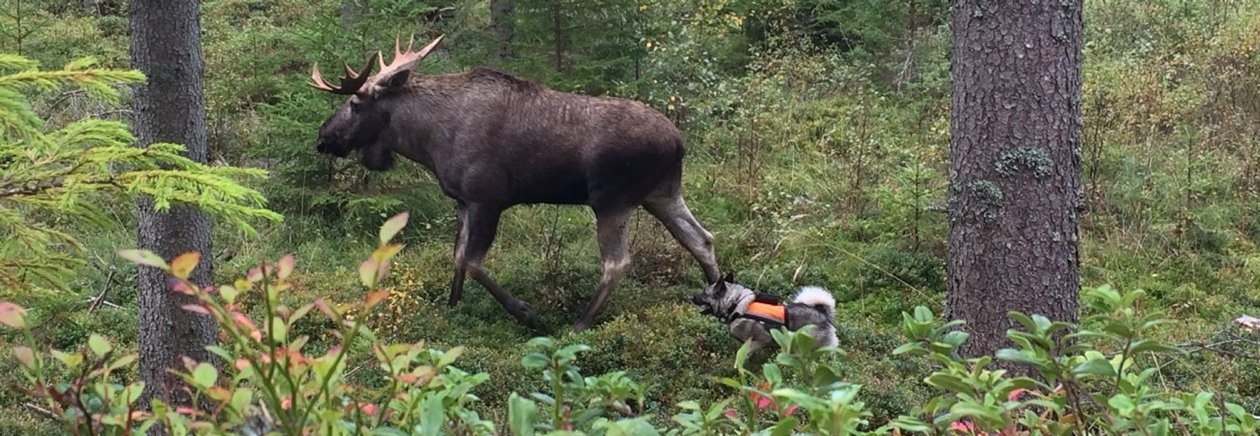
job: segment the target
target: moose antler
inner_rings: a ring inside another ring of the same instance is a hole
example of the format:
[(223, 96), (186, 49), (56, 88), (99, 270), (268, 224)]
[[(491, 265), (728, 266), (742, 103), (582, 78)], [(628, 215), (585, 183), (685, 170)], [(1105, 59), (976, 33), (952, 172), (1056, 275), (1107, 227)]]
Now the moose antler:
[(409, 39), (408, 47), (404, 50), (401, 47), (401, 40), (397, 37), (394, 52), (394, 56), (388, 65), (383, 62), (383, 54), (378, 52), (377, 59), (380, 64), (380, 75), (387, 77), (398, 71), (406, 69), (412, 69), (435, 48), (445, 35), (439, 36), (419, 51), (412, 51), (415, 41), (413, 33)]
[[(396, 38), (394, 57), (388, 65), (383, 61), (383, 54), (379, 52), (373, 56), (376, 60), (375, 64), (379, 64), (380, 68), (379, 77), (389, 77), (401, 70), (413, 68), (434, 49), (444, 36), (439, 36), (419, 51), (411, 51), (414, 44), (414, 35), (412, 35), (406, 50), (402, 50), (400, 38)], [(345, 75), (341, 80), (341, 86), (333, 86), (325, 80), (318, 68), (317, 64), (312, 67), (311, 78), (312, 82), (308, 84), (317, 89), (341, 95), (353, 95), (367, 82), (374, 64), (373, 58), (369, 58), (363, 69), (357, 73), (347, 65), (345, 65)]]
[(340, 80), (341, 86), (336, 86), (332, 85), (325, 80), (318, 68), (317, 64), (313, 65), (311, 76), (312, 82), (308, 84), (314, 88), (340, 95), (353, 95), (365, 84), (370, 74), (374, 64), (373, 57), (379, 56), (379, 54), (371, 56), (362, 70), (356, 73), (348, 64), (344, 64), (345, 72), (345, 76)]

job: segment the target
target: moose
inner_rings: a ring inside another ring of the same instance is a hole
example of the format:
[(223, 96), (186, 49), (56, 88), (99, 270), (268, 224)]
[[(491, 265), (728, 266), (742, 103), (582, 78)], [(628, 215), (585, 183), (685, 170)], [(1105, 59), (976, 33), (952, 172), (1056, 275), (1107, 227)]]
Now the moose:
[[(501, 287), (481, 265), (496, 235), (500, 216), (507, 208), (522, 204), (588, 205), (596, 217), (597, 239), (602, 259), (602, 274), (592, 301), (572, 328), (577, 332), (589, 327), (630, 265), (626, 223), (639, 205), (660, 221), (699, 263), (709, 284), (720, 279), (711, 234), (695, 219), (683, 200), (681, 181), (684, 152), (682, 134), (663, 114), (638, 101), (616, 98), (600, 98), (557, 91), (494, 69), (478, 68), (457, 74), (425, 75), (413, 70), (443, 40), (441, 35), (418, 51), (413, 51), (414, 35), (404, 50), (397, 38), (392, 61), (386, 64), (378, 51), (359, 72), (345, 64), (345, 75), (337, 86), (330, 84), (313, 64), (310, 87), (350, 98), (326, 120), (318, 132), (317, 152), (344, 158), (356, 151), (359, 163), (372, 171), (387, 171), (395, 164), (395, 153), (420, 164), (435, 176), (441, 191), (457, 203), (457, 232), (453, 249), (454, 269), (448, 304), (453, 307), (461, 300), (466, 273), (485, 288), (522, 325), (539, 326), (534, 310)], [(380, 72), (371, 74), (375, 59)]]

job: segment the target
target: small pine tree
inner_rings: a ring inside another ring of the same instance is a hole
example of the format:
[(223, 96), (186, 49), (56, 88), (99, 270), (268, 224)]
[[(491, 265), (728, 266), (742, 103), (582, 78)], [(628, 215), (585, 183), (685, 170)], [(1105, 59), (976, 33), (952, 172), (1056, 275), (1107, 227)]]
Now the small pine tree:
[(183, 145), (157, 144), (142, 149), (131, 146), (135, 139), (125, 123), (88, 118), (54, 129), (48, 129), (44, 120), (32, 109), (27, 93), (75, 86), (96, 99), (115, 104), (120, 96), (118, 86), (145, 80), (139, 72), (97, 68), (90, 57), (76, 61), (57, 71), (39, 71), (36, 62), (21, 56), (0, 54), (0, 288), (63, 287), (63, 280), (82, 260), (75, 254), (78, 246), (74, 236), (55, 223), (69, 219), (97, 223), (103, 222), (102, 205), (121, 196), (150, 195), (160, 211), (176, 203), (192, 204), (248, 233), (255, 231), (249, 222), (258, 219), (279, 221), (280, 215), (265, 208), (266, 199), (256, 191), (241, 185), (239, 180), (266, 176), (262, 170), (200, 164), (183, 156)]

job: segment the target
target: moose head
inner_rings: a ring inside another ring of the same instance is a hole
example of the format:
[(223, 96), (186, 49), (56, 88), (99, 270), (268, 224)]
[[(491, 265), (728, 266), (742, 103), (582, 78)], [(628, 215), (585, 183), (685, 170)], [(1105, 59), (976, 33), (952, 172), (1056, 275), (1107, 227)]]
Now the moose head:
[[(353, 151), (359, 151), (359, 161), (368, 169), (382, 171), (392, 168), (394, 161), (394, 154), (388, 141), (392, 116), (404, 103), (413, 69), (436, 47), (444, 37), (440, 36), (418, 51), (413, 51), (414, 37), (410, 39), (406, 49), (401, 49), (401, 40), (396, 40), (393, 60), (386, 65), (380, 52), (370, 57), (363, 68), (357, 72), (347, 65), (340, 86), (335, 86), (327, 82), (315, 64), (312, 69), (310, 86), (333, 94), (350, 96), (347, 102), (329, 117), (320, 128), (316, 151), (340, 157), (346, 157)], [(379, 62), (380, 72), (371, 76), (372, 68)]]

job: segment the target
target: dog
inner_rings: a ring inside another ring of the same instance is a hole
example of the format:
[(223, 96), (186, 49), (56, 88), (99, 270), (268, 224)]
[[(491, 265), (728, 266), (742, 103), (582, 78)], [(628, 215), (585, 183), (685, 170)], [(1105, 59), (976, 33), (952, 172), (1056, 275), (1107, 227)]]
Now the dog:
[(815, 327), (812, 333), (816, 348), (837, 346), (838, 341), (834, 324), (835, 310), (835, 301), (831, 293), (820, 287), (808, 286), (800, 288), (791, 303), (781, 304), (776, 297), (764, 294), (758, 294), (734, 281), (733, 275), (728, 273), (723, 279), (706, 287), (705, 292), (691, 296), (692, 302), (702, 308), (701, 315), (712, 315), (725, 325), (733, 336), (742, 341), (751, 341), (752, 352), (774, 343), (770, 331), (781, 326), (795, 332), (808, 324)]

